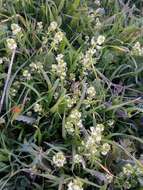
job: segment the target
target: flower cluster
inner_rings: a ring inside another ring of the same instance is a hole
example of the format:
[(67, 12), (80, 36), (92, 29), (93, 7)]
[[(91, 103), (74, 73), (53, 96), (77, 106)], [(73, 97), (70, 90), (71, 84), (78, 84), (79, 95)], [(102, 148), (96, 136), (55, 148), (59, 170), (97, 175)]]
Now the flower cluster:
[(65, 126), (65, 128), (67, 132), (67, 133), (72, 135), (76, 133), (79, 133), (80, 128), (82, 128), (82, 125), (81, 114), (77, 109), (73, 109), (71, 113), (67, 119)]
[(138, 56), (142, 56), (143, 54), (143, 46), (142, 48), (140, 42), (136, 42), (133, 47), (131, 53), (134, 55)]
[[(0, 141), (0, 152), (2, 157), (7, 157), (2, 146), (6, 144), (8, 150), (14, 150), (15, 158), (19, 158), (20, 160), (11, 159), (11, 166), (18, 164), (18, 167), (9, 167), (9, 161), (0, 163), (3, 168), (1, 170), (3, 179), (0, 183), (2, 187), (12, 189), (13, 184), (15, 184), (14, 189), (23, 187), (16, 187), (22, 179), (27, 190), (42, 186), (52, 189), (82, 190), (84, 189), (134, 189), (143, 182), (142, 159), (140, 156), (142, 147), (139, 144), (141, 136), (140, 129), (135, 130), (135, 121), (141, 126), (140, 115), (141, 109), (137, 109), (139, 105), (142, 101), (135, 98), (141, 95), (142, 67), (143, 49), (140, 26), (142, 21), (139, 17), (139, 11), (133, 11), (129, 15), (128, 7), (124, 7), (125, 1), (118, 3), (114, 0), (71, 0), (67, 1), (53, 0), (39, 1), (7, 0), (4, 7), (2, 4), (3, 15), (1, 15), (0, 34), (1, 38), (0, 43), (0, 102), (0, 111), (2, 115), (0, 119), (0, 124), (1, 132), (4, 136)], [(17, 168), (23, 168), (23, 171), (29, 171), (25, 182), (25, 172), (21, 172), (17, 177), (14, 177), (6, 184), (9, 174), (17, 172)], [(16, 140), (10, 137), (18, 138), (18, 142), (21, 146), (17, 146)], [(8, 139), (12, 140), (12, 143), (4, 142)], [(138, 138), (133, 139), (134, 131)], [(30, 183), (30, 179), (35, 179), (34, 183)], [(129, 122), (128, 115), (133, 116)], [(134, 2), (137, 8), (139, 3)], [(49, 175), (46, 180), (43, 179), (47, 175)], [(122, 34), (128, 34), (127, 38)], [(136, 187), (131, 183), (137, 183)], [(131, 1), (128, 6), (132, 7)], [(27, 125), (27, 129), (22, 127)], [(10, 129), (8, 134), (6, 129)], [(5, 168), (10, 170), (3, 171)], [(120, 20), (121, 12), (123, 14)], [(123, 128), (128, 125), (130, 127)], [(133, 27), (130, 26), (134, 23)]]
[(71, 86), (71, 94), (70, 95), (66, 95), (67, 107), (70, 108), (74, 106), (77, 102), (81, 96), (81, 91), (79, 83), (74, 81), (72, 85)]
[(75, 104), (76, 104), (77, 99), (76, 98), (76, 97), (71, 98), (70, 96), (66, 95), (66, 97), (67, 107), (70, 108)]
[(10, 95), (14, 97), (16, 96), (17, 92), (18, 91), (14, 88), (11, 88), (10, 91)]
[(77, 154), (75, 154), (73, 158), (73, 162), (76, 164), (82, 163), (83, 161), (83, 159), (81, 155)]
[(107, 143), (103, 143), (103, 144), (101, 143), (102, 137), (102, 133), (104, 130), (104, 125), (102, 124), (97, 124), (96, 127), (90, 127), (90, 132), (89, 132), (90, 134), (89, 135), (84, 142), (82, 142), (83, 145), (85, 149), (86, 155), (87, 156), (95, 155), (99, 155), (100, 152), (102, 155), (106, 155), (109, 151), (110, 149), (110, 145)]
[(22, 31), (21, 27), (17, 24), (13, 23), (12, 25), (11, 23), (11, 28), (13, 35), (16, 35), (21, 34)]
[(31, 71), (35, 72), (33, 71), (35, 71), (39, 73), (41, 72), (41, 69), (43, 69), (43, 64), (40, 62), (33, 62), (29, 65), (31, 69)]
[(124, 175), (130, 177), (128, 176), (137, 175), (143, 175), (143, 171), (140, 167), (136, 165), (132, 165), (129, 163), (128, 163), (123, 167), (122, 172)]
[(17, 95), (17, 92), (20, 87), (20, 82), (19, 81), (15, 81), (10, 89), (10, 94), (13, 98), (14, 97)]
[(102, 133), (104, 130), (104, 125), (102, 124), (97, 124), (96, 127), (90, 127), (90, 135), (97, 141), (95, 142), (100, 142), (101, 141), (101, 137)]
[(8, 49), (12, 51), (17, 48), (17, 44), (15, 40), (13, 38), (9, 38), (6, 40)]
[(41, 22), (37, 22), (37, 30), (40, 31), (43, 29), (43, 23)]
[(58, 45), (62, 42), (64, 38), (64, 34), (58, 27), (58, 26), (57, 22), (53, 21), (52, 23), (51, 21), (49, 28), (48, 29), (49, 33), (54, 32), (53, 39), (52, 44), (51, 42), (51, 47), (56, 50), (58, 49)]
[(99, 35), (97, 39), (97, 43), (100, 47), (105, 41), (105, 36), (101, 35), (100, 36)]
[(63, 40), (64, 38), (64, 34), (58, 26), (58, 23), (54, 21), (52, 22), (51, 22), (48, 28), (48, 32), (44, 35), (46, 36), (42, 36), (42, 43), (43, 47), (47, 47), (47, 45), (53, 50), (57, 50), (60, 44)]
[(110, 146), (108, 143), (104, 143), (101, 148), (101, 153), (102, 155), (106, 155), (110, 150), (111, 147)]
[(134, 167), (130, 164), (129, 163), (127, 164), (123, 167), (123, 174), (127, 175), (128, 176), (132, 175), (134, 172)]
[(85, 56), (83, 53), (81, 56), (81, 62), (83, 66), (83, 72), (86, 76), (88, 73), (86, 72), (92, 70), (93, 60), (95, 54), (98, 54), (98, 52), (102, 47), (102, 46), (105, 41), (105, 36), (101, 35), (99, 35), (97, 39), (94, 36), (91, 40), (89, 49), (85, 52)]
[(73, 181), (69, 182), (68, 186), (68, 190), (83, 190), (83, 183), (80, 179), (76, 178), (77, 179), (73, 179)]
[(65, 163), (66, 165), (66, 159), (63, 153), (61, 152), (56, 153), (53, 157), (53, 163), (58, 167), (63, 167), (64, 165)]
[(92, 37), (91, 41), (91, 45), (95, 47), (97, 48), (95, 49), (101, 49), (101, 47), (105, 41), (106, 37), (105, 39), (105, 36), (101, 35), (99, 35), (97, 39), (94, 37)]
[(60, 31), (59, 31), (56, 33), (55, 34), (53, 42), (56, 46), (57, 45), (62, 41), (64, 37), (64, 33)]
[(33, 110), (34, 108), (34, 112), (41, 114), (43, 110), (42, 106), (38, 103), (35, 104)]
[(86, 73), (87, 70), (91, 70), (92, 66), (91, 68), (92, 64), (92, 60), (93, 56), (96, 52), (96, 49), (94, 48), (90, 48), (86, 51), (85, 55), (82, 55), (81, 60), (81, 61), (83, 65), (84, 74), (87, 75), (87, 71)]
[(28, 80), (32, 79), (31, 78), (31, 74), (28, 69), (25, 69), (23, 72), (23, 77)]
[(116, 176), (119, 178), (116, 178), (117, 182), (115, 180), (115, 183), (119, 183), (120, 180), (120, 183), (124, 182), (124, 185), (123, 185), (125, 189), (130, 189), (132, 186), (132, 188), (136, 186), (140, 181), (140, 177), (142, 177), (143, 175), (143, 170), (139, 165), (127, 163), (127, 164), (124, 165), (121, 172)]
[(90, 86), (87, 90), (87, 97), (88, 99), (92, 99), (95, 98), (96, 94), (95, 88), (92, 86)]
[(101, 4), (100, 0), (95, 0), (94, 3), (99, 6), (101, 5)]
[(51, 32), (55, 31), (58, 27), (58, 26), (57, 22), (53, 21), (54, 22), (51, 22), (49, 27), (48, 28), (49, 31)]
[(56, 73), (57, 76), (60, 77), (61, 80), (64, 80), (66, 76), (67, 65), (65, 61), (63, 59), (64, 55), (63, 54), (59, 54), (58, 56), (57, 54), (56, 60), (58, 64), (53, 64), (52, 66), (52, 70), (55, 74)]

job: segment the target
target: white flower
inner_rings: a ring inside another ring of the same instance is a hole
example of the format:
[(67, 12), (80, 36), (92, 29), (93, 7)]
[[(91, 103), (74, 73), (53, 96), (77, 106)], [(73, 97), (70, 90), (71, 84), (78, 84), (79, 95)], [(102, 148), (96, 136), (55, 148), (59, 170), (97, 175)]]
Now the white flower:
[(87, 94), (89, 97), (90, 98), (94, 98), (96, 94), (95, 88), (92, 86), (87, 89)]
[(37, 26), (39, 30), (42, 30), (43, 28), (43, 23), (41, 22), (37, 22)]
[(56, 72), (57, 70), (57, 66), (58, 65), (54, 64), (52, 66), (52, 72)]
[(28, 70), (24, 70), (23, 72), (23, 76), (28, 80), (32, 79), (31, 78), (31, 75)]
[(20, 82), (19, 81), (15, 81), (13, 84), (14, 88), (18, 89), (19, 87), (20, 89)]
[(42, 39), (42, 44), (45, 45), (47, 44), (48, 40), (48, 38), (43, 36)]
[(99, 6), (101, 5), (101, 4), (100, 0), (95, 0), (95, 4)]
[(80, 120), (81, 116), (81, 113), (76, 109), (74, 109), (71, 113), (70, 118), (77, 121)]
[(69, 79), (73, 81), (75, 81), (75, 74), (74, 73), (70, 73), (70, 75)]
[(139, 41), (137, 41), (134, 45), (133, 47), (137, 49), (140, 49), (141, 47), (141, 45)]
[(99, 133), (103, 132), (104, 130), (104, 125), (102, 124), (97, 124), (96, 127), (96, 132)]
[(73, 158), (74, 163), (79, 164), (77, 163), (82, 163), (83, 161), (83, 159), (81, 155), (77, 154), (75, 154)]
[(43, 66), (41, 62), (35, 62), (37, 63), (32, 62), (29, 66), (31, 67), (32, 71), (37, 71), (38, 73), (42, 70), (40, 69), (43, 69)]
[(136, 42), (133, 47), (132, 50), (132, 54), (138, 56), (139, 56), (143, 55), (143, 48), (141, 46), (140, 42)]
[(75, 179), (69, 183), (68, 186), (68, 190), (83, 190), (83, 184), (80, 179)]
[(65, 61), (63, 60), (63, 56), (64, 55), (61, 54), (57, 55), (56, 59), (58, 63), (57, 65), (55, 64), (52, 65), (52, 71), (56, 73), (57, 75), (58, 76), (59, 76), (61, 80), (64, 80), (65, 76), (66, 78), (66, 74), (67, 66), (66, 68), (67, 65)]
[(95, 37), (92, 37), (91, 40), (91, 45), (94, 46), (96, 45), (96, 42)]
[(33, 62), (28, 66), (30, 66), (32, 70), (36, 70), (37, 69), (37, 65)]
[(134, 170), (133, 166), (129, 163), (127, 164), (123, 167), (123, 174), (127, 175), (128, 176), (132, 175), (134, 171)]
[(21, 32), (21, 27), (17, 24), (13, 23), (12, 25), (11, 23), (11, 28), (14, 35), (16, 35)]
[(63, 153), (61, 152), (57, 152), (59, 153), (55, 153), (57, 154), (53, 156), (53, 163), (58, 167), (63, 167), (66, 162), (66, 159)]
[(88, 154), (91, 155), (89, 154), (93, 155), (97, 153), (97, 147), (96, 142), (94, 137), (91, 136), (90, 135), (85, 143), (85, 148)]
[(7, 43), (7, 47), (11, 50), (13, 50), (17, 48), (17, 44), (14, 39), (10, 38), (9, 37), (6, 41)]
[(110, 146), (108, 143), (105, 143), (103, 144), (101, 150), (102, 148), (101, 153), (102, 155), (106, 155), (109, 151), (111, 147)]
[(90, 139), (91, 138), (93, 142), (89, 142), (89, 145), (91, 143), (92, 144), (96, 143), (99, 144), (102, 138), (101, 129), (99, 132), (98, 128), (92, 127), (90, 127), (90, 131), (91, 137), (90, 135), (88, 139)]
[(73, 109), (75, 110), (72, 110), (71, 114), (69, 116), (67, 121), (65, 125), (65, 127), (68, 133), (71, 134), (71, 131), (73, 135), (74, 133), (74, 132), (78, 126), (78, 129), (82, 128), (82, 125), (81, 114), (77, 109)]
[(54, 43), (56, 44), (60, 44), (58, 43), (62, 41), (64, 36), (63, 32), (60, 31), (56, 33), (54, 37)]
[(62, 62), (64, 55), (62, 54), (58, 54), (56, 58), (57, 62)]
[[(81, 55), (81, 61), (83, 65), (83, 69), (86, 70), (91, 70), (92, 66), (91, 68), (92, 63), (92, 59), (94, 54), (96, 53), (96, 49), (92, 47), (93, 48), (89, 48), (86, 52), (85, 55)], [(94, 42), (92, 42), (94, 40), (92, 38), (92, 41), (91, 42), (93, 46), (94, 44)]]
[[(101, 134), (103, 130), (103, 128), (101, 128), (103, 126), (101, 124), (97, 124), (97, 126), (95, 127), (90, 127), (91, 134), (92, 136), (96, 136), (101, 135)], [(101, 127), (99, 127), (100, 125)]]
[(136, 175), (143, 175), (143, 171), (142, 168), (138, 167), (140, 166), (135, 166), (134, 168), (136, 172)]
[(74, 105), (74, 101), (70, 96), (66, 96), (67, 107), (70, 108)]
[(105, 40), (105, 36), (101, 35), (99, 36), (98, 36), (97, 40), (97, 44), (100, 45), (102, 45), (103, 44)]
[(86, 53), (87, 58), (88, 57), (92, 57), (96, 52), (96, 49), (92, 48), (90, 48)]
[(74, 127), (73, 123), (69, 121), (67, 121), (65, 125), (65, 128), (68, 134), (73, 135), (75, 130)]
[(95, 127), (90, 127), (90, 135), (87, 140), (86, 144), (86, 148), (88, 149), (92, 149), (93, 146), (95, 150), (95, 145), (100, 143), (100, 142), (102, 138), (101, 130), (100, 132), (98, 131), (97, 130)]
[(96, 143), (100, 143), (100, 142), (102, 138), (101, 133), (100, 133), (95, 129), (97, 128), (91, 127), (90, 128), (91, 132), (91, 136), (94, 140)]
[(100, 142), (102, 138), (102, 137), (99, 133), (95, 138), (96, 143), (100, 143)]
[(59, 95), (59, 93), (57, 92), (54, 93), (54, 98), (55, 100), (58, 99)]
[(91, 136), (90, 135), (87, 139), (86, 144), (85, 142), (85, 146), (87, 149), (95, 144), (95, 139)]
[(58, 26), (57, 22), (54, 21), (50, 23), (49, 30), (51, 31), (55, 31), (56, 30)]
[(77, 122), (77, 126), (81, 129), (83, 128), (82, 120), (81, 119)]
[(11, 88), (10, 94), (12, 95), (10, 96), (14, 96), (12, 97), (16, 96), (17, 92), (17, 90), (13, 88)]
[(43, 110), (41, 105), (37, 103), (34, 105), (34, 110), (35, 112), (39, 112), (39, 113), (43, 111), (41, 110)]

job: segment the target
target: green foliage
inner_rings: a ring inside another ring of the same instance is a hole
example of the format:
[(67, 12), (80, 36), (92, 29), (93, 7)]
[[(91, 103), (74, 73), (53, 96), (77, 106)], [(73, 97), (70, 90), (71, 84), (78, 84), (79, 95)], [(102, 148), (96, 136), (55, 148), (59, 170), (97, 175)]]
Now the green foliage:
[(142, 97), (143, 93), (143, 47), (141, 1), (105, 0), (98, 1), (78, 0), (0, 0), (0, 7), (0, 115), (0, 190), (25, 190), (29, 189), (40, 190), (62, 190), (66, 189), (70, 190), (97, 189), (101, 190), (122, 189), (143, 189), (143, 157), (142, 153), (143, 147), (143, 101)]

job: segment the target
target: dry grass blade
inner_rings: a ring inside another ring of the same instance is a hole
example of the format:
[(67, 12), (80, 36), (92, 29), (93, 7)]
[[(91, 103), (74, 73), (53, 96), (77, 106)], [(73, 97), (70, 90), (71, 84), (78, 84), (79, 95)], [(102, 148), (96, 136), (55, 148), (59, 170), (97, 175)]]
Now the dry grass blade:
[(12, 68), (13, 64), (16, 51), (16, 49), (14, 49), (12, 53), (12, 55), (8, 70), (7, 76), (4, 87), (2, 95), (0, 102), (0, 114), (1, 114), (3, 106), (6, 93), (7, 93), (8, 85), (11, 75)]

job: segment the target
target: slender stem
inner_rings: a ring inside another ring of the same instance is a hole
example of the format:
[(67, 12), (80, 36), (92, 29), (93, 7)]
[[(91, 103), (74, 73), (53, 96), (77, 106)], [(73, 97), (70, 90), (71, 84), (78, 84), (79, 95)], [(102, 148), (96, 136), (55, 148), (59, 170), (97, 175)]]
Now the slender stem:
[(4, 101), (6, 93), (7, 93), (7, 91), (8, 87), (7, 89), (9, 81), (11, 75), (12, 67), (15, 55), (16, 49), (14, 49), (12, 53), (12, 55), (9, 67), (8, 69), (7, 78), (5, 82), (5, 83), (4, 87), (3, 92), (0, 103), (0, 113), (1, 113)]

